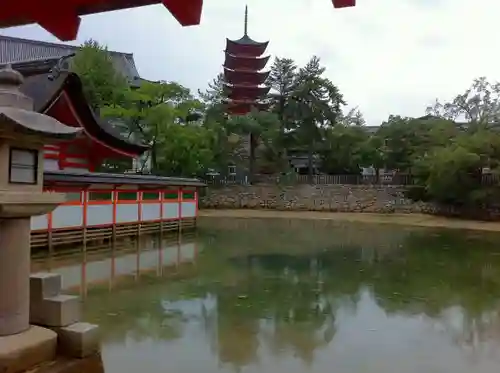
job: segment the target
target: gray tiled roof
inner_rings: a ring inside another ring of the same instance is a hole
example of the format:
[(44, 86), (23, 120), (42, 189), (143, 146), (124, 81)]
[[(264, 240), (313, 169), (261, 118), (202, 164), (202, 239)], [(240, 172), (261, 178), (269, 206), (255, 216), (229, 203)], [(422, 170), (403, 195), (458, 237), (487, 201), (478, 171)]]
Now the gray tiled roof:
[[(62, 57), (75, 52), (79, 50), (79, 47), (65, 44), (53, 43), (18, 38), (0, 35), (0, 65), (10, 63), (14, 63)], [(111, 57), (116, 69), (132, 83), (138, 81), (140, 77), (135, 64), (134, 59), (132, 54), (109, 51)]]

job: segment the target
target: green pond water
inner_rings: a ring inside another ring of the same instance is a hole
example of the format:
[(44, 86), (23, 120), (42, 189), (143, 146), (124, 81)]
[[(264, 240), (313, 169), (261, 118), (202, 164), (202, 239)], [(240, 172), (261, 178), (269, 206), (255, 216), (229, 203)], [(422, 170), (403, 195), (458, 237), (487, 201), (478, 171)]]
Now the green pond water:
[(399, 226), (298, 220), (214, 219), (204, 219), (196, 236), (185, 236), (179, 241), (171, 238), (145, 237), (138, 242), (126, 242), (114, 247), (95, 248), (33, 261), (34, 271), (49, 267), (63, 275), (64, 287), (83, 296), (85, 321), (98, 323), (102, 330), (102, 355), (107, 373), (218, 373), (222, 372), (277, 373), (331, 372), (350, 373), (372, 372), (377, 373), (496, 373), (500, 371), (500, 235), (482, 232), (409, 228)]

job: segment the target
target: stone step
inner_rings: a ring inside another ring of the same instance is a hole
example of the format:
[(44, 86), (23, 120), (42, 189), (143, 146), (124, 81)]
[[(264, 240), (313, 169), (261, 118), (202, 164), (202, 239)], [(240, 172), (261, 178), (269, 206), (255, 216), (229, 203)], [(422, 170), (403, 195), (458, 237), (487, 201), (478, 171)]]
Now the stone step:
[(30, 299), (33, 301), (41, 301), (42, 299), (56, 296), (60, 294), (62, 287), (62, 277), (60, 274), (50, 273), (41, 272), (30, 275)]
[(45, 298), (40, 301), (32, 301), (30, 305), (30, 323), (38, 325), (52, 327), (64, 327), (80, 321), (80, 300), (78, 296), (64, 295), (61, 294), (56, 296)]
[(99, 351), (100, 347), (100, 334), (98, 325), (82, 322), (78, 322), (68, 326), (57, 328), (51, 328), (58, 334), (58, 348), (60, 353), (66, 356), (76, 358), (84, 358), (92, 355)]

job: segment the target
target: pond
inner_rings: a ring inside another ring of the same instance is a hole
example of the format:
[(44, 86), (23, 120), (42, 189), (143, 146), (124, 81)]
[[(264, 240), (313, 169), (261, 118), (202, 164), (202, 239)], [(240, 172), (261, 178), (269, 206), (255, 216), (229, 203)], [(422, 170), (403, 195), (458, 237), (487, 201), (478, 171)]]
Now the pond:
[(34, 269), (39, 270), (47, 266), (63, 274), (65, 287), (81, 294), (84, 299), (84, 320), (100, 324), (103, 336), (102, 351), (106, 373), (173, 373), (268, 372), (278, 373), (331, 372), (351, 373), (370, 372), (497, 373), (500, 362), (500, 234), (455, 230), (438, 230), (386, 225), (301, 220), (213, 219), (203, 220), (196, 237), (184, 237), (179, 241), (167, 238), (149, 237), (117, 247), (94, 248), (86, 253), (59, 255), (55, 258), (33, 260)]

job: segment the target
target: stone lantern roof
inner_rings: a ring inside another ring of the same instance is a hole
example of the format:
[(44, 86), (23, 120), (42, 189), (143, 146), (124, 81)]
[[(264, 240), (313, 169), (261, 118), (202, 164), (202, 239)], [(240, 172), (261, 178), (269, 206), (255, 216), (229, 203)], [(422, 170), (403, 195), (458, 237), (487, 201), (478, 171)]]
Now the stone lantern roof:
[(24, 80), (23, 76), (8, 65), (4, 68), (0, 70), (0, 123), (4, 123), (0, 128), (0, 138), (7, 132), (13, 132), (40, 137), (40, 140), (57, 139), (65, 140), (74, 138), (83, 130), (68, 126), (49, 116), (33, 111), (33, 99), (23, 94), (20, 90)]

